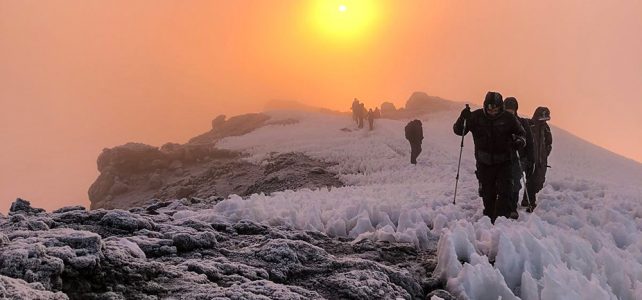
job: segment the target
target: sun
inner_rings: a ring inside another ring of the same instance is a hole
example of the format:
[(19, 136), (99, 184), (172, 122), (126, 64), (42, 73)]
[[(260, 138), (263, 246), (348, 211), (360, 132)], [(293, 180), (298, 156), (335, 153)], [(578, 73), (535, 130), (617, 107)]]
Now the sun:
[(379, 2), (370, 0), (344, 0), (340, 1), (324, 0), (317, 0), (312, 3), (309, 21), (311, 22), (317, 33), (329, 40), (338, 41), (355, 40), (364, 38), (370, 34), (376, 27), (379, 15)]

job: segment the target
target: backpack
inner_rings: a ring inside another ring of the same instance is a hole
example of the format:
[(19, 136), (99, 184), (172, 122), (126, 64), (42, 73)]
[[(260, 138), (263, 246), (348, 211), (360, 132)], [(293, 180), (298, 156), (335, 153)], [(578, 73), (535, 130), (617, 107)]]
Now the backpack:
[(409, 122), (405, 127), (405, 135), (406, 139), (411, 140), (421, 140), (423, 139), (423, 135), (422, 124), (420, 120), (415, 119), (415, 120)]

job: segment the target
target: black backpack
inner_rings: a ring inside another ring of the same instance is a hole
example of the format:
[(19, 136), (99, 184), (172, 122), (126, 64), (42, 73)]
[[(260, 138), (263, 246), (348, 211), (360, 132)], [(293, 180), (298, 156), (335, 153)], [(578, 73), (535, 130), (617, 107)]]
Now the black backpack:
[(423, 139), (423, 135), (422, 124), (420, 120), (415, 119), (415, 120), (409, 122), (405, 127), (405, 135), (406, 139), (411, 140), (421, 140)]

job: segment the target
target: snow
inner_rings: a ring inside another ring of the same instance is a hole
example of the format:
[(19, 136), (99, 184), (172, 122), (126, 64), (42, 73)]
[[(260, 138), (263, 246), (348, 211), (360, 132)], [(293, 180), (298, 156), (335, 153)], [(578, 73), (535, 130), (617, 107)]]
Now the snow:
[(478, 196), (471, 136), (466, 137), (456, 206), (451, 204), (460, 142), (450, 129), (458, 113), (451, 111), (426, 116), (423, 120), (425, 138), (418, 165), (409, 165), (409, 146), (403, 135), (404, 121), (376, 120), (374, 131), (358, 130), (349, 117), (303, 112), (271, 112), (273, 118), (293, 118), (301, 121), (295, 124), (267, 126), (245, 135), (223, 139), (218, 147), (249, 153), (248, 161), (260, 162), (272, 153), (301, 152), (320, 160), (339, 163), (331, 168), (347, 186), (341, 188), (277, 192), (271, 195), (255, 194), (246, 199), (232, 196), (208, 210), (176, 212), (175, 219), (192, 218), (213, 222), (225, 219), (235, 222), (246, 219), (273, 225), (288, 225), (300, 229), (321, 231), (330, 235), (364, 239), (408, 242), (423, 248), (435, 247), (433, 241), (439, 238), (437, 275), (447, 281), (447, 288), (462, 298), (483, 299), (642, 299), (642, 165), (604, 150), (553, 126), (554, 143), (546, 185), (538, 196), (538, 207), (533, 215), (522, 212), (518, 220), (499, 218), (494, 226), (481, 212), (483, 204)]

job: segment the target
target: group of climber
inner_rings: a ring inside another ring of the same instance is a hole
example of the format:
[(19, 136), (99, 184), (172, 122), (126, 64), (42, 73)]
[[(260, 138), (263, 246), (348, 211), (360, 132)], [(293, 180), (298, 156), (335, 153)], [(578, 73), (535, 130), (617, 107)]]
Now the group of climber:
[[(472, 111), (468, 105), (462, 111), (453, 128), (455, 134), (461, 136), (463, 150), (463, 138), (468, 132), (472, 132), (474, 144), (474, 154), (476, 161), (476, 169), (475, 173), (479, 183), (479, 195), (483, 200), (483, 214), (489, 217), (493, 223), (500, 216), (517, 219), (519, 215), (517, 210), (520, 196), (520, 189), (524, 188), (521, 204), (530, 213), (536, 206), (536, 195), (543, 187), (548, 166), (548, 158), (552, 149), (552, 137), (550, 128), (547, 122), (550, 118), (550, 110), (545, 107), (537, 107), (531, 119), (523, 118), (518, 115), (518, 100), (514, 97), (503, 98), (499, 92), (488, 92), (483, 103), (483, 108)], [(411, 151), (410, 160), (411, 164), (417, 164), (417, 159), (422, 150), (423, 132), (421, 120), (412, 120), (405, 127), (405, 137), (409, 141)], [(379, 109), (366, 110), (364, 105), (355, 98), (352, 105), (353, 119), (362, 129), (364, 117), (368, 119), (371, 131), (373, 128), (373, 120), (380, 117)]]
[(360, 103), (358, 99), (354, 98), (351, 108), (353, 119), (357, 124), (360, 129), (364, 127), (364, 120), (367, 120), (369, 124), (369, 130), (374, 130), (374, 120), (380, 118), (381, 114), (379, 108), (371, 109), (366, 109), (364, 103)]
[(471, 111), (469, 107), (464, 108), (453, 126), (453, 130), (456, 135), (465, 136), (468, 132), (472, 132), (474, 144), (474, 153), (476, 161), (476, 173), (479, 183), (479, 194), (482, 198), (484, 207), (483, 214), (489, 217), (493, 223), (497, 217), (502, 216), (515, 219), (519, 217), (517, 209), (522, 178), (525, 186), (521, 205), (527, 207), (527, 211), (531, 212), (536, 206), (536, 195), (543, 187), (548, 166), (548, 158), (552, 149), (552, 137), (550, 128), (547, 122), (550, 118), (550, 110), (545, 107), (538, 107), (530, 120), (517, 116), (518, 104), (517, 98), (507, 97), (504, 101), (501, 94), (496, 92), (488, 92), (483, 103), (483, 108)]

